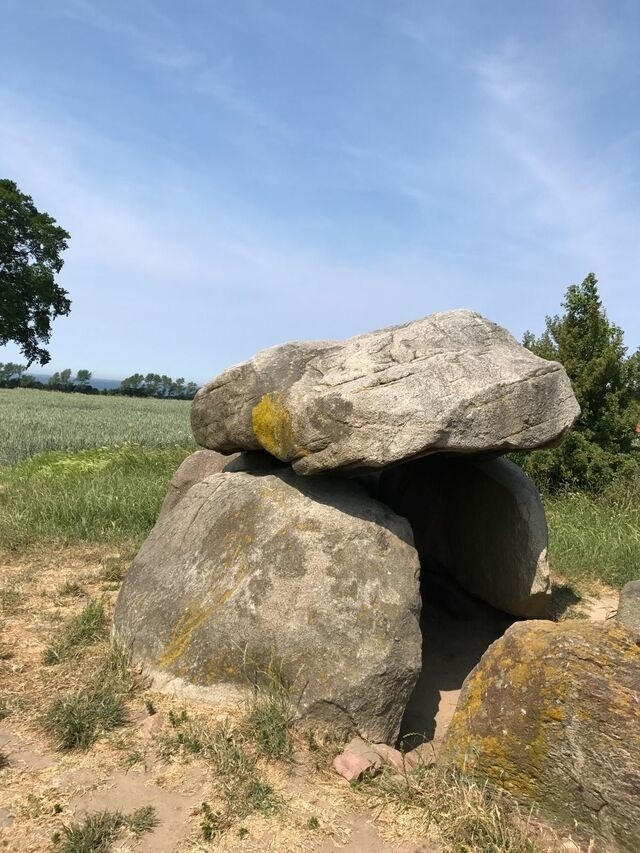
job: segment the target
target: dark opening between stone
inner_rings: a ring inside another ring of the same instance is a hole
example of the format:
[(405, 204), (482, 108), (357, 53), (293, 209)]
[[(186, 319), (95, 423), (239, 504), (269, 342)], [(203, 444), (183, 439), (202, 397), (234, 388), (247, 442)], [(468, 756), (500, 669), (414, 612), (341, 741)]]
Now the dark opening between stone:
[(376, 497), (411, 522), (421, 565), (422, 613), (420, 623), (423, 641), (422, 669), (403, 718), (400, 736), (405, 745), (423, 739), (440, 741), (453, 714), (462, 683), (491, 643), (498, 639), (517, 618), (548, 618), (550, 611), (550, 584), (547, 557), (547, 528), (544, 510), (535, 486), (513, 462), (503, 459), (476, 460), (446, 455), (413, 460), (383, 472), (375, 484)]

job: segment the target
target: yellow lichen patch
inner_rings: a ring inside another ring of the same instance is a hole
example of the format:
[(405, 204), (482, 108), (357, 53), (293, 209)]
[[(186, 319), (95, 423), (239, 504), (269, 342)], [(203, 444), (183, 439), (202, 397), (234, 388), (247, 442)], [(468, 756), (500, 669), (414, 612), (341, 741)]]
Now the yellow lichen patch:
[(200, 679), (201, 683), (206, 686), (222, 681), (235, 681), (239, 680), (241, 675), (236, 664), (228, 655), (228, 653), (222, 653), (218, 658), (210, 658), (205, 665), (201, 668)]
[[(441, 763), (451, 763), (500, 785), (523, 801), (547, 804), (548, 797), (555, 812), (580, 813), (584, 821), (600, 826), (589, 802), (576, 799), (572, 773), (579, 772), (588, 781), (616, 789), (615, 778), (633, 775), (640, 749), (640, 736), (635, 724), (633, 698), (640, 688), (639, 650), (630, 634), (616, 625), (606, 626), (573, 622), (561, 623), (534, 622), (514, 626), (490, 649), (466, 682), (440, 754)], [(587, 756), (576, 772), (574, 755)], [(566, 787), (559, 781), (567, 778)]]
[(188, 608), (179, 619), (175, 626), (168, 644), (162, 655), (157, 659), (157, 666), (161, 669), (168, 669), (180, 659), (190, 644), (194, 633), (210, 615), (227, 601), (234, 591), (235, 587), (225, 590), (210, 606), (203, 608)]
[(283, 406), (281, 395), (274, 393), (269, 393), (264, 395), (260, 401), (252, 410), (252, 425), (254, 434), (262, 446), (270, 453), (283, 461), (290, 461), (309, 454), (304, 448), (297, 446), (294, 438), (290, 412)]
[(246, 535), (243, 542), (239, 543), (234, 552), (231, 561), (224, 566), (229, 567), (235, 563), (239, 563), (232, 585), (226, 589), (210, 604), (205, 607), (188, 607), (178, 620), (174, 628), (170, 639), (162, 655), (157, 659), (156, 664), (161, 670), (172, 668), (176, 675), (184, 675), (184, 667), (179, 670), (174, 666), (187, 650), (193, 638), (195, 631), (216, 611), (225, 604), (246, 578), (250, 568), (248, 556), (245, 549), (252, 540), (252, 536)]
[(183, 655), (191, 640), (194, 631), (203, 622), (207, 615), (207, 609), (201, 608), (189, 608), (182, 615), (174, 627), (170, 640), (164, 652), (157, 660), (157, 664), (161, 669), (165, 669), (169, 667), (174, 663)]

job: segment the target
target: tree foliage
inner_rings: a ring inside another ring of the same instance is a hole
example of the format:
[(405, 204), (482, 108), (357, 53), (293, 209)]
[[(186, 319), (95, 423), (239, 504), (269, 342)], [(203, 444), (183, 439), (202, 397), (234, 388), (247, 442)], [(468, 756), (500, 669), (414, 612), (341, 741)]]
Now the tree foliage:
[(85, 369), (81, 369), (76, 372), (75, 383), (76, 385), (83, 388), (88, 386), (90, 381), (92, 377), (92, 372)]
[(640, 350), (628, 357), (621, 329), (609, 320), (599, 295), (596, 276), (591, 272), (580, 285), (573, 284), (567, 289), (562, 307), (565, 313), (546, 318), (545, 332), (538, 338), (530, 332), (525, 333), (523, 344), (539, 356), (562, 363), (570, 378), (581, 409), (581, 414), (571, 433), (558, 448), (533, 454), (526, 459), (523, 466), (543, 488), (552, 489), (569, 486), (597, 490), (607, 485), (616, 476), (636, 466), (637, 458), (633, 451), (636, 425), (640, 416)]
[(0, 363), (0, 387), (7, 387), (13, 384), (18, 384), (27, 368), (23, 365), (18, 364), (11, 362)]
[(60, 255), (67, 247), (68, 234), (50, 215), (37, 210), (31, 197), (21, 192), (14, 181), (0, 178), (0, 346), (12, 342), (17, 344), (29, 365), (35, 361), (45, 365), (51, 358), (45, 346), (50, 340), (52, 319), (69, 314), (71, 304), (66, 291), (57, 284), (55, 278), (64, 265)]

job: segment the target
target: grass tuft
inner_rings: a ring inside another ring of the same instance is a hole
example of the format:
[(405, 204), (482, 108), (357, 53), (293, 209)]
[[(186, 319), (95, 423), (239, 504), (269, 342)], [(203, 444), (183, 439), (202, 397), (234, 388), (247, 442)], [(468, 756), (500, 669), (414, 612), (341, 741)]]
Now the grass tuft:
[(121, 696), (107, 686), (71, 694), (55, 699), (44, 716), (42, 722), (45, 732), (52, 737), (61, 751), (68, 751), (76, 749), (87, 750), (98, 738), (100, 734), (122, 726), (128, 721)]
[(58, 848), (61, 853), (107, 853), (122, 829), (127, 828), (137, 838), (156, 827), (159, 823), (155, 810), (152, 806), (143, 806), (127, 816), (118, 811), (110, 812), (106, 811), (94, 813), (86, 816), (82, 821), (73, 823), (68, 827), (64, 827), (64, 840), (58, 833), (56, 841), (62, 845)]
[(105, 812), (89, 814), (80, 822), (75, 822), (63, 829), (64, 835), (60, 848), (61, 853), (106, 853), (122, 828), (123, 824), (123, 816), (118, 812)]
[(125, 725), (128, 720), (123, 700), (141, 686), (131, 669), (129, 655), (122, 645), (114, 640), (105, 651), (83, 689), (57, 698), (52, 702), (41, 720), (44, 731), (55, 741), (57, 748), (63, 751), (78, 749), (85, 750), (91, 747), (101, 734)]
[(211, 841), (230, 828), (230, 824), (224, 815), (218, 811), (214, 811), (207, 802), (203, 802), (199, 811), (201, 818), (200, 827), (202, 839), (207, 842)]
[(144, 834), (151, 831), (160, 824), (154, 807), (150, 805), (146, 805), (136, 810), (124, 820), (127, 827), (137, 839)]
[(142, 680), (132, 672), (130, 653), (120, 641), (113, 639), (105, 653), (98, 668), (94, 679), (96, 684), (107, 684), (115, 691), (123, 695), (131, 694), (143, 686)]
[(103, 565), (100, 575), (100, 580), (106, 583), (115, 585), (119, 584), (123, 581), (126, 570), (131, 560), (126, 557), (119, 556), (105, 559)]
[(266, 817), (278, 814), (281, 810), (283, 804), (281, 799), (270, 784), (258, 777), (252, 777), (246, 784), (234, 785), (227, 791), (227, 798), (235, 810), (235, 816), (241, 819), (248, 816), (254, 811)]
[(85, 596), (86, 592), (82, 586), (77, 582), (68, 580), (58, 588), (58, 595), (62, 597), (79, 598)]
[(295, 715), (288, 690), (282, 678), (271, 674), (265, 684), (255, 686), (252, 696), (245, 713), (243, 726), (246, 737), (255, 743), (265, 757), (269, 759), (291, 761), (293, 754), (293, 742), (291, 732)]
[(11, 585), (6, 587), (0, 588), (0, 612), (4, 615), (14, 615), (20, 611), (23, 601), (23, 596), (21, 592)]
[(86, 606), (66, 627), (57, 641), (46, 649), (43, 655), (43, 662), (47, 665), (52, 665), (68, 659), (75, 655), (86, 646), (96, 642), (104, 637), (106, 633), (106, 616), (104, 599), (93, 599)]

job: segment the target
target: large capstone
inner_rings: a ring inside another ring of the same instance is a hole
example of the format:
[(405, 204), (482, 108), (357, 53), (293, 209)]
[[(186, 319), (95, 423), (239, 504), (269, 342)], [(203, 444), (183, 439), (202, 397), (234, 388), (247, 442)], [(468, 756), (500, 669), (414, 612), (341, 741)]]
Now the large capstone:
[(460, 310), (432, 315), (421, 320), (361, 335), (342, 342), (311, 342), (287, 344), (260, 353), (247, 362), (225, 371), (198, 392), (192, 406), (192, 427), (198, 444), (225, 453), (262, 447), (281, 460), (290, 461), (298, 473), (309, 474), (336, 469), (378, 468), (433, 452), (485, 453), (525, 450), (552, 445), (561, 439), (580, 411), (562, 365), (542, 359), (523, 347), (505, 330), (472, 311)]
[(466, 680), (438, 759), (443, 765), (453, 765), (505, 789), (524, 802), (538, 805), (543, 812), (590, 830), (606, 842), (606, 851), (640, 851), (640, 649), (633, 634), (615, 622), (605, 625), (578, 621), (559, 623), (534, 621), (517, 623), (491, 646)]
[(275, 660), (283, 675), (301, 691), (299, 714), (339, 732), (354, 731), (375, 742), (395, 740), (404, 709), (421, 668), (419, 564), (409, 523), (367, 495), (359, 485), (330, 477), (300, 478), (288, 469), (270, 473), (218, 473), (192, 485), (177, 505), (157, 523), (126, 576), (115, 609), (115, 628), (118, 636), (164, 689), (185, 689), (212, 701), (234, 697), (252, 672), (265, 671)]
[(550, 614), (550, 577), (547, 556), (548, 533), (544, 509), (535, 485), (516, 464), (504, 459), (481, 461), (462, 458), (434, 456), (405, 463), (382, 473), (377, 492), (381, 500), (410, 521), (424, 574), (448, 573), (467, 591), (505, 613), (527, 618), (544, 618)]

